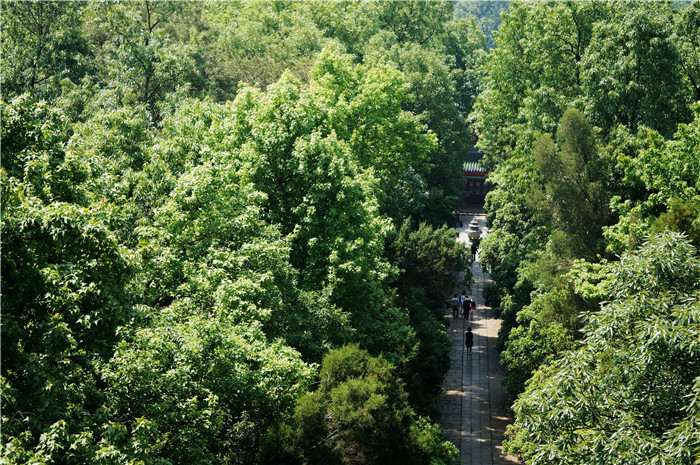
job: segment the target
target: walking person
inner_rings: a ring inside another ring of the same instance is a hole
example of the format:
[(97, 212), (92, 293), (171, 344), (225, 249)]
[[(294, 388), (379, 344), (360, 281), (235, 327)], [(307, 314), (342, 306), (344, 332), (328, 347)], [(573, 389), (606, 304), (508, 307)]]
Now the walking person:
[(468, 301), (466, 293), (466, 289), (465, 291), (464, 289), (460, 297), (461, 313), (462, 316), (466, 319), (468, 316), (469, 311), (470, 307)]
[(460, 301), (459, 303), (458, 295), (455, 293), (451, 301), (452, 312), (453, 314), (453, 319), (457, 319), (460, 306)]
[(467, 331), (465, 333), (465, 345), (467, 349), (467, 354), (471, 355), (471, 352), (473, 344), (473, 337), (472, 328), (468, 327)]
[(473, 319), (475, 313), (477, 308), (476, 304), (475, 299), (471, 299), (470, 302), (470, 310), (471, 310), (470, 314), (470, 318)]

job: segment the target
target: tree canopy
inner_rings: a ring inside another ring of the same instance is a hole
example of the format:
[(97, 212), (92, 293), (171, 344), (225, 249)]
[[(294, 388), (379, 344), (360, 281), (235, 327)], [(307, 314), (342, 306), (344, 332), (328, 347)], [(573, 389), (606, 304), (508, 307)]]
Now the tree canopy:
[[(460, 151), (471, 145), (466, 119), (475, 98), (477, 68), (483, 56), (484, 39), (473, 22), (454, 19), (451, 3), (299, 2), (10, 2), (2, 3), (2, 382), (2, 462), (47, 464), (306, 463), (455, 463), (456, 451), (435, 424), (435, 396), (448, 367), (449, 342), (443, 308), (446, 293), (464, 284), (456, 280), (466, 253), (444, 225), (459, 191)], [(415, 280), (414, 267), (431, 280)]]
[(698, 463), (697, 271), (700, 242), (700, 83), (699, 2), (488, 2), (262, 1), (240, 2), (138, 1), (24, 2), (2, 1), (0, 90), (2, 118), (2, 461), (13, 464), (340, 463), (454, 464), (458, 454), (435, 425), (435, 398), (449, 365), (444, 299), (465, 284), (457, 279), (468, 260), (450, 225), (464, 188), (461, 169), (465, 152), (476, 145), (484, 153), (490, 187), (485, 207), (489, 229), (480, 256), (495, 281), (485, 293), (504, 321), (499, 337), (506, 389), (517, 399), (507, 448), (532, 463)]
[[(470, 117), (489, 167), (492, 189), (485, 202), (491, 232), (482, 243), (482, 257), (495, 281), (487, 293), (502, 315), (501, 360), (507, 369), (503, 385), (515, 397), (515, 424), (508, 434), (508, 449), (531, 463), (697, 463), (697, 436), (689, 432), (694, 426), (693, 402), (699, 373), (693, 357), (692, 324), (697, 278), (690, 276), (697, 256), (699, 163), (698, 110), (693, 42), (698, 3), (598, 2), (513, 2), (504, 17), (486, 63), (483, 86)], [(689, 278), (680, 298), (674, 287)]]

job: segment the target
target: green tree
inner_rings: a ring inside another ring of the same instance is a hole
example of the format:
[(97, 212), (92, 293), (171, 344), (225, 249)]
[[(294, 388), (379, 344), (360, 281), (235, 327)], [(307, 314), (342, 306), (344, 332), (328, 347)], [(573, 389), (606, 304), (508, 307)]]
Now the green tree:
[[(297, 286), (298, 272), (291, 266), (289, 241), (281, 236), (278, 230), (263, 220), (264, 195), (256, 191), (241, 178), (235, 156), (218, 150), (222, 143), (219, 126), (225, 121), (213, 121), (209, 132), (204, 129), (200, 148), (210, 152), (209, 156), (181, 174), (166, 202), (154, 211), (152, 223), (146, 223), (139, 227), (140, 251), (144, 264), (141, 280), (145, 303), (162, 308), (177, 300), (199, 314), (223, 314), (242, 322), (263, 322), (270, 336), (285, 338), (309, 358), (318, 360), (333, 342), (339, 342), (350, 336), (346, 318), (321, 293), (301, 292)], [(211, 115), (217, 113), (204, 107), (199, 111), (206, 111)]]
[(306, 391), (313, 375), (312, 368), (302, 362), (298, 353), (280, 342), (269, 342), (258, 325), (241, 324), (235, 315), (189, 316), (191, 309), (175, 304), (158, 315), (151, 326), (138, 331), (132, 340), (122, 342), (102, 374), (107, 385), (107, 398), (116, 418), (127, 424), (138, 418), (146, 418), (158, 429), (151, 458), (162, 458), (175, 463), (207, 464), (212, 462), (238, 464), (257, 463), (261, 439), (269, 428), (290, 414), (297, 398)]
[(272, 222), (278, 224), (285, 235), (292, 234), (291, 262), (300, 272), (300, 285), (303, 289), (320, 291), (329, 285), (335, 302), (358, 318), (364, 312), (372, 312), (381, 305), (381, 284), (390, 270), (382, 258), (383, 239), (390, 226), (378, 216), (376, 199), (373, 194), (375, 179), (358, 168), (345, 144), (338, 140), (334, 133), (324, 134), (315, 127), (321, 122), (313, 121), (315, 113), (303, 106), (314, 104), (308, 99), (301, 100), (299, 85), (285, 77), (264, 95), (254, 93), (243, 94), (239, 101), (244, 104), (245, 98), (258, 99), (248, 111), (251, 134), (243, 152), (248, 179), (266, 196), (265, 207)]
[(610, 265), (608, 271), (614, 273), (614, 280), (603, 289), (610, 299), (600, 312), (589, 314), (584, 345), (539, 370), (515, 405), (516, 421), (509, 430), (507, 448), (533, 464), (596, 462), (617, 463), (696, 463), (697, 457), (699, 414), (697, 407), (699, 388), (698, 342), (700, 338), (698, 295), (700, 279), (700, 263), (696, 250), (680, 235), (673, 233), (653, 238), (635, 253), (624, 256), (619, 264)]
[(635, 132), (641, 125), (650, 127), (667, 136), (672, 135), (678, 123), (687, 121), (690, 96), (687, 88), (683, 83), (681, 74), (683, 63), (676, 43), (672, 40), (673, 12), (667, 3), (651, 4), (644, 2), (630, 2), (624, 8), (609, 16), (607, 21), (598, 22), (582, 63), (583, 73), (583, 88), (587, 110), (593, 123), (607, 132), (620, 123)]
[(183, 13), (183, 2), (145, 2), (90, 3), (85, 26), (97, 55), (99, 68), (102, 74), (101, 80), (110, 91), (110, 97), (116, 105), (141, 103), (147, 106), (154, 120), (160, 120), (161, 106), (167, 95), (179, 90), (185, 90), (189, 82), (196, 80), (195, 48), (192, 43), (176, 41), (166, 26)]
[(700, 101), (700, 10), (700, 3), (696, 2), (691, 2), (691, 4), (682, 10), (680, 19), (676, 22), (676, 31), (674, 40), (679, 42), (678, 46), (681, 57), (681, 65), (684, 73), (689, 82), (690, 87), (694, 93), (694, 101)]
[(412, 0), (403, 2), (370, 3), (371, 7), (375, 10), (382, 28), (390, 32), (398, 44), (411, 43), (422, 45), (427, 43), (442, 32), (442, 28), (452, 17), (452, 5), (448, 2), (424, 2)]
[[(610, 173), (599, 153), (593, 136), (592, 129), (581, 112), (574, 109), (568, 109), (561, 118), (556, 135), (556, 147), (550, 136), (541, 136), (535, 143), (533, 150), (534, 164), (544, 185), (543, 193), (532, 196), (536, 199), (533, 209), (541, 211), (546, 218), (551, 218), (551, 228), (566, 233), (571, 255), (575, 258), (583, 258), (594, 259), (597, 253), (603, 252), (602, 240), (602, 228), (610, 222), (611, 218), (608, 205), (609, 201), (606, 183)], [(537, 192), (538, 187), (534, 187), (532, 192)]]
[(407, 401), (407, 397), (400, 381), (394, 374), (394, 367), (381, 357), (376, 358), (355, 346), (346, 346), (328, 354), (325, 358), (320, 373), (320, 383), (317, 390), (301, 398), (297, 404), (293, 428), (287, 432), (287, 440), (299, 458), (297, 463), (327, 464), (354, 463), (378, 464), (383, 463), (421, 463), (452, 464), (457, 460), (457, 451), (450, 443), (442, 441), (441, 432), (426, 421), (416, 416)]
[[(412, 288), (420, 288), (425, 289), (430, 303), (434, 304), (442, 301), (459, 283), (455, 283), (455, 274), (463, 270), (466, 265), (466, 250), (463, 244), (455, 241), (453, 228), (446, 226), (436, 229), (424, 223), (420, 223), (417, 229), (411, 229), (410, 220), (406, 220), (389, 247), (391, 261), (399, 266), (401, 271), (397, 279), (397, 287), (399, 294), (410, 292)], [(469, 282), (469, 275), (464, 279)]]
[(452, 344), (445, 330), (444, 305), (445, 297), (471, 279), (468, 270), (463, 283), (457, 280), (458, 273), (466, 268), (467, 253), (463, 245), (455, 241), (454, 228), (445, 226), (437, 230), (422, 222), (415, 231), (406, 220), (388, 247), (388, 257), (400, 270), (396, 280), (396, 302), (408, 310), (410, 324), (416, 335), (417, 345), (414, 356), (404, 365), (399, 367), (401, 376), (405, 381), (411, 404), (421, 413), (437, 414), (434, 399), (441, 386), (443, 378), (449, 367), (449, 353)]
[(498, 30), (501, 23), (501, 17), (502, 13), (507, 12), (509, 7), (509, 2), (502, 1), (484, 0), (470, 1), (472, 0), (458, 0), (453, 3), (455, 16), (458, 18), (466, 18), (471, 17), (475, 18), (477, 23), (480, 27), (485, 38), (486, 44), (489, 48), (493, 48), (495, 32)]
[[(23, 463), (36, 452), (48, 464), (70, 448), (63, 440), (74, 441), (86, 434), (97, 434), (104, 422), (93, 416), (104, 401), (97, 375), (98, 366), (108, 360), (121, 331), (139, 316), (129, 282), (136, 272), (135, 256), (118, 239), (114, 222), (119, 216), (117, 207), (104, 197), (85, 188), (90, 172), (88, 160), (65, 149), (71, 131), (64, 115), (43, 102), (35, 103), (26, 94), (3, 105), (2, 228), (2, 267), (3, 311), (2, 328), (3, 440), (13, 444), (7, 450), (7, 457), (17, 454), (16, 463)], [(62, 446), (54, 445), (54, 434), (61, 438)]]
[[(437, 226), (448, 220), (460, 194), (461, 182), (460, 170), (464, 153), (472, 143), (472, 136), (467, 126), (466, 119), (478, 91), (481, 76), (477, 69), (483, 60), (483, 37), (475, 24), (470, 21), (453, 19), (450, 2), (411, 2), (392, 3), (360, 2), (337, 2), (325, 4), (314, 15), (319, 26), (328, 36), (339, 40), (355, 60), (371, 68), (390, 66), (398, 68), (404, 75), (410, 98), (404, 99), (402, 90), (395, 101), (402, 108), (420, 117), (422, 122), (437, 136), (437, 150), (430, 150), (430, 170), (400, 170), (382, 183), (382, 191), (387, 193), (384, 212), (392, 216), (397, 227), (409, 215)], [(398, 125), (399, 133), (385, 132), (392, 142), (408, 138), (407, 133)], [(403, 145), (399, 142), (393, 149), (401, 151)], [(362, 144), (369, 148), (373, 144)]]
[(81, 29), (81, 16), (85, 7), (85, 3), (7, 1), (2, 6), (2, 32), (1, 45), (4, 64), (2, 68), (1, 77), (3, 100), (8, 101), (25, 92), (30, 92), (41, 98), (54, 98), (60, 93), (60, 81), (68, 79), (77, 84), (86, 74), (95, 72), (93, 55), (90, 50), (88, 41)]
[(680, 124), (673, 140), (666, 140), (655, 130), (643, 130), (634, 136), (621, 130), (610, 145), (610, 158), (616, 163), (615, 174), (620, 180), (625, 189), (613, 198), (611, 204), (620, 217), (618, 223), (604, 229), (609, 251), (616, 253), (635, 248), (652, 232), (660, 232), (666, 228), (687, 234), (697, 247), (698, 232), (698, 210), (700, 206), (700, 164), (698, 154), (700, 135), (700, 111), (696, 105), (694, 120), (689, 124)]
[[(497, 47), (487, 60), (484, 90), (478, 98), (471, 119), (479, 134), (479, 145), (486, 153), (492, 189), (487, 198), (487, 217), (492, 230), (483, 242), (482, 261), (488, 265), (496, 282), (492, 293), (498, 298), (504, 319), (500, 341), (512, 350), (503, 356), (517, 391), (543, 358), (556, 356), (556, 350), (541, 358), (536, 350), (549, 330), (569, 341), (579, 338), (576, 314), (595, 303), (577, 294), (566, 276), (574, 260), (583, 257), (595, 263), (604, 253), (621, 253), (640, 244), (646, 235), (669, 228), (682, 230), (695, 237), (696, 214), (694, 160), (689, 159), (694, 123), (679, 126), (689, 135), (671, 149), (664, 140), (689, 115), (690, 88), (680, 72), (693, 54), (679, 54), (678, 44), (692, 42), (693, 37), (671, 41), (674, 22), (686, 17), (692, 31), (692, 17), (684, 7), (673, 9), (665, 4), (653, 9), (650, 4), (630, 3), (623, 8), (600, 2), (513, 3), (499, 30)], [(615, 59), (620, 39), (631, 49), (624, 60)], [(560, 351), (567, 344), (554, 344)], [(650, 132), (645, 126), (659, 129)]]
[(483, 89), (476, 102), (474, 112), (470, 117), (479, 135), (479, 145), (485, 152), (487, 164), (491, 167), (507, 159), (521, 147), (529, 150), (534, 133), (548, 133), (553, 131), (565, 109), (578, 103), (582, 92), (582, 66), (591, 38), (593, 25), (609, 16), (609, 5), (599, 2), (513, 2), (501, 25), (496, 41), (497, 47), (491, 51), (485, 65), (486, 71)]
[(307, 2), (273, 1), (266, 0), (250, 2), (211, 2), (206, 4), (202, 13), (211, 31), (204, 31), (208, 35), (214, 33), (210, 38), (211, 42), (201, 55), (207, 65), (203, 70), (215, 82), (212, 91), (216, 97), (231, 99), (240, 87), (247, 85), (265, 87), (277, 81), (286, 70), (301, 80), (306, 80), (313, 64), (313, 58), (327, 40), (312, 17), (315, 7)]
[(354, 67), (346, 57), (327, 49), (322, 54), (307, 87), (287, 74), (266, 92), (251, 89), (242, 91), (237, 98), (231, 124), (228, 151), (240, 150), (244, 179), (266, 195), (263, 206), (268, 221), (279, 226), (281, 232), (291, 240), (290, 261), (299, 272), (299, 285), (304, 290), (330, 296), (331, 301), (347, 312), (364, 346), (376, 353), (386, 351), (398, 354), (410, 343), (411, 334), (406, 313), (392, 306), (387, 296), (387, 284), (394, 270), (384, 257), (384, 240), (392, 225), (381, 213), (382, 199), (377, 198), (382, 180), (394, 178), (401, 169), (419, 169), (424, 163), (426, 151), (432, 147), (433, 139), (412, 115), (402, 112), (394, 97), (405, 98), (406, 89), (399, 73), (389, 67), (378, 69)]

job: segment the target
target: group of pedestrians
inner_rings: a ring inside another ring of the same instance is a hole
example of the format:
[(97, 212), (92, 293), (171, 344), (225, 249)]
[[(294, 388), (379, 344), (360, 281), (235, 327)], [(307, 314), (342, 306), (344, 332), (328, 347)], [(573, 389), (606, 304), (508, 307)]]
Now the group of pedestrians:
[(452, 311), (454, 321), (460, 315), (467, 319), (473, 320), (473, 314), (476, 310), (476, 304), (475, 300), (468, 297), (465, 290), (461, 295), (455, 294), (454, 295), (451, 302)]
[[(470, 298), (466, 295), (466, 291), (463, 291), (461, 295), (454, 294), (451, 304), (452, 308), (453, 318), (455, 322), (460, 314), (466, 319), (473, 320), (473, 316), (476, 309), (476, 304), (475, 300)], [(472, 329), (470, 326), (465, 333), (465, 343), (467, 354), (471, 355), (471, 351), (473, 346), (473, 334)]]
[[(476, 310), (476, 300), (467, 297), (467, 291), (462, 291), (462, 295), (458, 296), (456, 293), (452, 298), (452, 318), (456, 321), (459, 315), (463, 315), (465, 320), (468, 318), (473, 321), (474, 317), (474, 313)], [(464, 344), (467, 349), (467, 354), (471, 355), (472, 351), (472, 347), (474, 344), (474, 334), (470, 326), (464, 334)]]
[[(454, 294), (451, 304), (452, 308), (453, 318), (456, 321), (459, 315), (463, 316), (466, 321), (466, 319), (473, 320), (476, 309), (476, 303), (475, 299), (469, 298), (466, 294), (466, 289), (460, 295)], [(465, 345), (467, 354), (471, 355), (473, 345), (474, 335), (470, 326), (465, 333)], [(479, 249), (479, 241), (477, 237), (471, 247), (471, 254), (472, 262), (475, 263)], [(455, 211), (457, 228), (463, 227), (460, 212)], [(456, 236), (459, 238), (459, 231)]]

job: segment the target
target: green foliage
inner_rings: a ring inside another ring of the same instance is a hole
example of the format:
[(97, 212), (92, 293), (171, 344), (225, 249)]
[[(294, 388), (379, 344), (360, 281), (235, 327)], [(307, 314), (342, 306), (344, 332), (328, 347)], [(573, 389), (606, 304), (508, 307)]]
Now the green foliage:
[[(240, 171), (240, 160), (224, 150), (224, 139), (228, 133), (228, 119), (237, 114), (230, 105), (205, 104), (179, 110), (165, 120), (167, 133), (152, 149), (153, 160), (171, 166), (170, 170), (180, 178), (173, 184), (168, 200), (153, 212), (153, 223), (144, 223), (138, 229), (140, 248), (144, 264), (142, 277), (144, 297), (150, 306), (165, 306), (175, 300), (188, 301), (187, 305), (199, 314), (226, 314), (238, 321), (263, 321), (270, 336), (284, 337), (307, 357), (320, 361), (322, 354), (333, 344), (349, 338), (348, 317), (332, 304), (328, 292), (322, 288), (303, 290), (298, 288), (298, 272), (290, 263), (290, 239), (282, 236), (278, 228), (265, 221), (263, 212), (268, 198), (245, 181), (245, 177)], [(195, 132), (187, 124), (194, 120), (203, 127)], [(204, 115), (211, 120), (205, 123)]]
[[(326, 40), (317, 23), (312, 17), (313, 9), (307, 2), (273, 1), (256, 1), (252, 2), (210, 2), (206, 4), (202, 13), (208, 28), (215, 32), (209, 39), (209, 49), (202, 52), (206, 64), (204, 70), (214, 85), (211, 91), (218, 97), (229, 98), (236, 93), (238, 83), (265, 87), (277, 81), (285, 70), (305, 81), (313, 63), (313, 55), (319, 51)], [(212, 33), (204, 30), (207, 35)]]
[(159, 315), (152, 326), (139, 331), (131, 341), (119, 344), (114, 356), (101, 372), (108, 387), (106, 393), (115, 415), (126, 423), (136, 418), (146, 417), (158, 428), (153, 455), (178, 463), (252, 463), (256, 461), (261, 437), (269, 427), (294, 406), (296, 398), (305, 393), (314, 371), (301, 362), (298, 353), (279, 342), (268, 342), (259, 327), (242, 324), (235, 319), (224, 315), (210, 318), (198, 316), (188, 317), (189, 309), (176, 305)]
[[(586, 273), (569, 275), (570, 267), (581, 258), (591, 264), (638, 246), (651, 233), (668, 229), (684, 231), (695, 239), (697, 218), (696, 182), (695, 121), (687, 124), (693, 89), (682, 77), (693, 69), (693, 8), (672, 8), (667, 4), (628, 3), (623, 9), (603, 2), (513, 2), (498, 32), (497, 45), (485, 66), (484, 91), (479, 95), (471, 119), (479, 134), (479, 146), (485, 151), (492, 189), (487, 198), (487, 218), (492, 230), (482, 243), (482, 260), (492, 272), (504, 322), (500, 336), (509, 390), (517, 394), (538, 364), (557, 356), (579, 337), (579, 312), (595, 309), (600, 294), (580, 284)], [(622, 61), (613, 50), (628, 49)], [(674, 142), (663, 139), (678, 130)], [(552, 352), (540, 353), (542, 347), (552, 348)]]
[(455, 283), (454, 275), (466, 267), (467, 253), (464, 245), (455, 241), (453, 228), (445, 226), (439, 229), (434, 229), (424, 223), (420, 224), (416, 230), (411, 230), (410, 222), (406, 220), (390, 246), (390, 258), (401, 270), (400, 274), (397, 279), (399, 294), (410, 292), (412, 288), (426, 288), (431, 303), (441, 302), (443, 298), (462, 283)]
[(330, 109), (320, 107), (307, 95), (300, 95), (302, 91), (293, 80), (284, 78), (264, 95), (254, 92), (242, 94), (236, 102), (243, 111), (241, 116), (250, 118), (243, 124), (253, 130), (245, 135), (241, 147), (244, 181), (252, 182), (256, 189), (265, 194), (263, 206), (270, 221), (277, 224), (291, 242), (290, 261), (299, 272), (299, 286), (306, 291), (325, 293), (332, 297), (332, 301), (353, 315), (353, 325), (358, 329), (372, 319), (382, 304), (382, 284), (392, 270), (382, 257), (383, 239), (388, 230), (388, 223), (378, 216), (373, 177), (355, 164), (347, 145), (338, 139), (333, 131), (329, 133), (316, 118)]
[(490, 48), (494, 48), (494, 36), (501, 23), (501, 15), (508, 10), (510, 2), (503, 1), (483, 0), (472, 1), (470, 0), (457, 0), (453, 2), (455, 14), (457, 18), (474, 17), (484, 36), (486, 45)]
[(457, 450), (449, 443), (443, 441), (441, 432), (426, 420), (417, 417), (407, 403), (407, 397), (400, 381), (394, 374), (394, 367), (384, 359), (372, 357), (355, 346), (346, 346), (330, 353), (325, 357), (320, 373), (320, 383), (317, 391), (308, 394), (299, 401), (294, 418), (294, 428), (289, 437), (301, 459), (299, 463), (339, 464), (351, 462), (371, 464), (390, 463), (422, 463), (451, 464), (457, 460)]
[[(90, 431), (82, 431), (74, 434), (69, 431), (70, 424), (62, 419), (52, 425), (41, 435), (38, 446), (33, 450), (26, 450), (22, 441), (29, 439), (29, 435), (23, 434), (21, 438), (10, 437), (8, 442), (3, 445), (3, 455), (7, 463), (18, 464), (80, 463), (113, 464), (171, 465), (170, 461), (153, 457), (153, 441), (157, 434), (157, 430), (151, 422), (142, 418), (137, 418), (128, 430), (124, 425), (113, 422), (106, 422), (95, 429), (100, 431), (97, 435)], [(104, 410), (95, 417), (98, 421), (103, 420), (108, 411)]]
[(79, 30), (85, 3), (37, 2), (8, 1), (3, 3), (2, 12), (3, 33), (1, 40), (2, 55), (6, 65), (2, 67), (1, 79), (3, 100), (7, 101), (26, 92), (48, 99), (56, 96), (60, 91), (61, 81), (65, 79), (78, 83), (85, 75), (94, 71), (94, 58), (88, 45), (88, 41)]
[[(585, 108), (588, 120), (603, 130), (604, 137), (620, 123), (634, 132), (644, 124), (669, 136), (679, 122), (688, 122), (688, 105), (692, 100), (694, 90), (683, 82), (680, 69), (694, 65), (692, 52), (679, 55), (677, 43), (692, 43), (692, 26), (688, 26), (688, 36), (671, 38), (674, 22), (681, 22), (680, 13), (684, 9), (672, 10), (667, 4), (653, 5), (643, 2), (628, 2), (623, 9), (604, 2), (514, 2), (503, 20), (496, 42), (486, 66), (484, 89), (475, 105), (475, 111), (471, 118), (480, 135), (479, 144), (485, 151), (490, 165), (508, 158), (520, 147), (526, 147), (532, 140), (533, 133), (551, 132), (567, 107)], [(627, 50), (624, 60), (620, 60), (617, 52), (621, 49)]]
[(535, 142), (533, 149), (534, 164), (539, 176), (543, 181), (543, 192), (539, 192), (538, 186), (533, 187), (533, 209), (544, 216), (542, 222), (551, 222), (551, 227), (563, 231), (567, 236), (558, 242), (568, 242), (565, 246), (568, 250), (559, 254), (592, 259), (605, 248), (601, 246), (602, 229), (610, 220), (608, 209), (607, 181), (609, 174), (598, 152), (591, 129), (582, 113), (574, 109), (567, 109), (560, 121), (556, 135), (556, 147), (549, 136), (541, 136)]
[[(516, 271), (519, 264), (527, 254), (543, 244), (546, 238), (547, 231), (535, 222), (533, 213), (527, 208), (526, 197), (528, 193), (525, 182), (530, 174), (521, 169), (516, 169), (509, 171), (504, 169), (495, 171), (491, 177), (496, 187), (487, 195), (485, 208), (489, 211), (487, 218), (492, 230), (481, 242), (482, 251), (480, 259), (488, 268), (493, 278), (503, 289), (512, 289), (517, 281)], [(511, 185), (513, 189), (500, 189), (496, 186)]]
[(591, 43), (582, 62), (583, 91), (587, 109), (592, 122), (607, 132), (619, 124), (634, 131), (643, 124), (667, 136), (672, 135), (678, 122), (688, 120), (689, 89), (682, 83), (681, 68), (682, 64), (676, 43), (672, 38), (673, 13), (669, 3), (651, 4), (644, 2), (632, 2), (625, 9), (616, 11), (603, 22), (599, 22), (595, 25)]
[(682, 72), (686, 77), (690, 87), (694, 92), (694, 101), (700, 101), (700, 33), (700, 3), (692, 1), (688, 7), (683, 9), (680, 16), (680, 20), (676, 24), (676, 30), (673, 39), (678, 42), (678, 49), (681, 56)]
[[(135, 257), (119, 240), (112, 221), (120, 216), (115, 205), (85, 187), (91, 172), (87, 160), (64, 148), (70, 132), (62, 113), (48, 109), (45, 103), (33, 104), (25, 96), (3, 105), (4, 120), (2, 137), (7, 151), (2, 169), (3, 207), (2, 228), (3, 246), (2, 265), (3, 309), (2, 332), (3, 433), (8, 445), (3, 454), (19, 463), (34, 460), (38, 463), (53, 463), (73, 448), (77, 461), (88, 460), (111, 441), (107, 438), (95, 443), (105, 419), (96, 411), (105, 399), (98, 385), (97, 366), (111, 356), (113, 345), (125, 327), (139, 317), (129, 283), (135, 272)], [(124, 454), (133, 458), (145, 450), (135, 445)]]
[(99, 68), (104, 74), (103, 80), (110, 90), (119, 96), (124, 103), (141, 103), (146, 105), (155, 121), (160, 118), (160, 104), (166, 94), (186, 86), (188, 82), (196, 79), (196, 70), (194, 57), (195, 47), (191, 44), (173, 40), (166, 26), (177, 17), (183, 14), (183, 2), (130, 2), (90, 3), (86, 24), (99, 58)]
[[(628, 2), (624, 7), (602, 2), (515, 2), (504, 19), (486, 65), (483, 92), (479, 95), (470, 118), (479, 134), (479, 145), (486, 153), (492, 187), (486, 207), (491, 232), (482, 242), (482, 259), (492, 272), (503, 321), (499, 342), (506, 371), (505, 386), (513, 395), (525, 390), (516, 403), (516, 422), (510, 433), (510, 450), (532, 463), (694, 463), (697, 453), (697, 415), (693, 400), (697, 395), (696, 339), (697, 279), (695, 275), (698, 220), (698, 123), (689, 103), (697, 99), (696, 6)], [(687, 240), (674, 235), (658, 239), (616, 264), (615, 255), (637, 250), (650, 235), (672, 231), (684, 233)], [(581, 325), (588, 320), (583, 348), (576, 351)]]
[(612, 158), (616, 162), (619, 175), (628, 194), (616, 196), (611, 203), (619, 213), (621, 221), (605, 230), (609, 250), (619, 253), (629, 246), (637, 246), (642, 238), (654, 231), (668, 229), (686, 233), (697, 247), (698, 209), (700, 202), (700, 158), (697, 153), (700, 142), (700, 113), (696, 105), (694, 122), (679, 126), (673, 140), (666, 140), (655, 131), (649, 130), (642, 131), (635, 137), (625, 133), (618, 135), (611, 148)]
[[(501, 361), (507, 368), (502, 384), (510, 394), (514, 396), (523, 392), (526, 382), (539, 367), (556, 359), (563, 352), (575, 347), (575, 338), (569, 321), (561, 321), (566, 317), (566, 313), (576, 310), (579, 303), (571, 294), (564, 291), (554, 291), (533, 299), (532, 303), (518, 312), (516, 319), (517, 326), (510, 331), (501, 356)], [(577, 317), (576, 313), (568, 316)]]
[[(394, 3), (370, 2), (333, 2), (318, 8), (317, 19), (322, 28), (339, 40), (357, 60), (372, 67), (391, 65), (402, 72), (411, 94), (411, 101), (401, 101), (402, 108), (422, 117), (422, 121), (437, 137), (437, 150), (430, 150), (431, 170), (404, 170), (382, 185), (382, 191), (388, 193), (385, 212), (393, 217), (398, 227), (404, 216), (410, 215), (437, 225), (444, 224), (449, 218), (460, 193), (461, 181), (460, 169), (464, 152), (471, 144), (471, 135), (466, 123), (466, 118), (476, 97), (481, 77), (478, 68), (484, 59), (484, 41), (479, 29), (472, 21), (456, 20), (451, 17), (451, 5), (446, 2), (429, 2), (411, 1)], [(410, 140), (410, 134), (402, 131), (398, 138), (389, 132), (393, 140)], [(423, 191), (423, 198), (414, 195)]]
[[(238, 2), (88, 2), (69, 3), (3, 3), (2, 26), (2, 77), (2, 280), (4, 311), (2, 323), (3, 461), (10, 463), (269, 463), (282, 453), (288, 463), (306, 460), (297, 440), (275, 441), (297, 430), (292, 411), (304, 404), (321, 415), (314, 427), (325, 428), (327, 412), (345, 429), (332, 456), (382, 461), (390, 454), (410, 463), (452, 463), (456, 451), (444, 442), (437, 427), (413, 412), (434, 413), (433, 397), (447, 368), (449, 341), (444, 328), (441, 299), (464, 261), (450, 229), (439, 227), (450, 214), (459, 185), (462, 152), (472, 143), (465, 119), (478, 94), (484, 57), (482, 35), (473, 21), (453, 19), (450, 2)], [(348, 356), (373, 362), (333, 386), (309, 393), (316, 366), (330, 350), (351, 342), (363, 344)], [(389, 250), (394, 231), (408, 219), (433, 225), (402, 230), (396, 250)]]
[(542, 368), (531, 380), (525, 392), (515, 404), (516, 422), (509, 430), (508, 449), (534, 464), (588, 462), (643, 463), (693, 463), (697, 456), (698, 411), (696, 402), (700, 369), (697, 362), (700, 337), (700, 307), (698, 303), (700, 275), (700, 261), (694, 248), (677, 233), (654, 237), (636, 253), (624, 256), (619, 264), (610, 267), (616, 279), (607, 290), (611, 300), (599, 313), (589, 316), (583, 347)]
[[(466, 267), (467, 254), (463, 244), (456, 242), (453, 228), (445, 226), (437, 230), (421, 222), (417, 230), (412, 230), (408, 219), (402, 226), (388, 248), (389, 259), (401, 269), (396, 281), (397, 294), (395, 298), (397, 303), (408, 310), (410, 326), (415, 332), (418, 343), (410, 360), (400, 368), (402, 377), (405, 381), (411, 403), (422, 413), (437, 414), (433, 399), (439, 391), (443, 377), (449, 368), (449, 352), (452, 344), (445, 330), (443, 303), (445, 299), (454, 289), (462, 287), (465, 283), (456, 281), (457, 273)], [(466, 282), (471, 278), (467, 270)]]
[(484, 82), (484, 87), (475, 105), (475, 111), (470, 117), (479, 135), (479, 145), (486, 153), (486, 163), (490, 166), (510, 157), (518, 146), (525, 147), (532, 142), (533, 132), (546, 133), (551, 132), (566, 108), (574, 105), (580, 94), (580, 63), (589, 44), (593, 25), (607, 8), (602, 2), (513, 2), (500, 27), (496, 41), (497, 47), (491, 51), (485, 65), (487, 73)]

